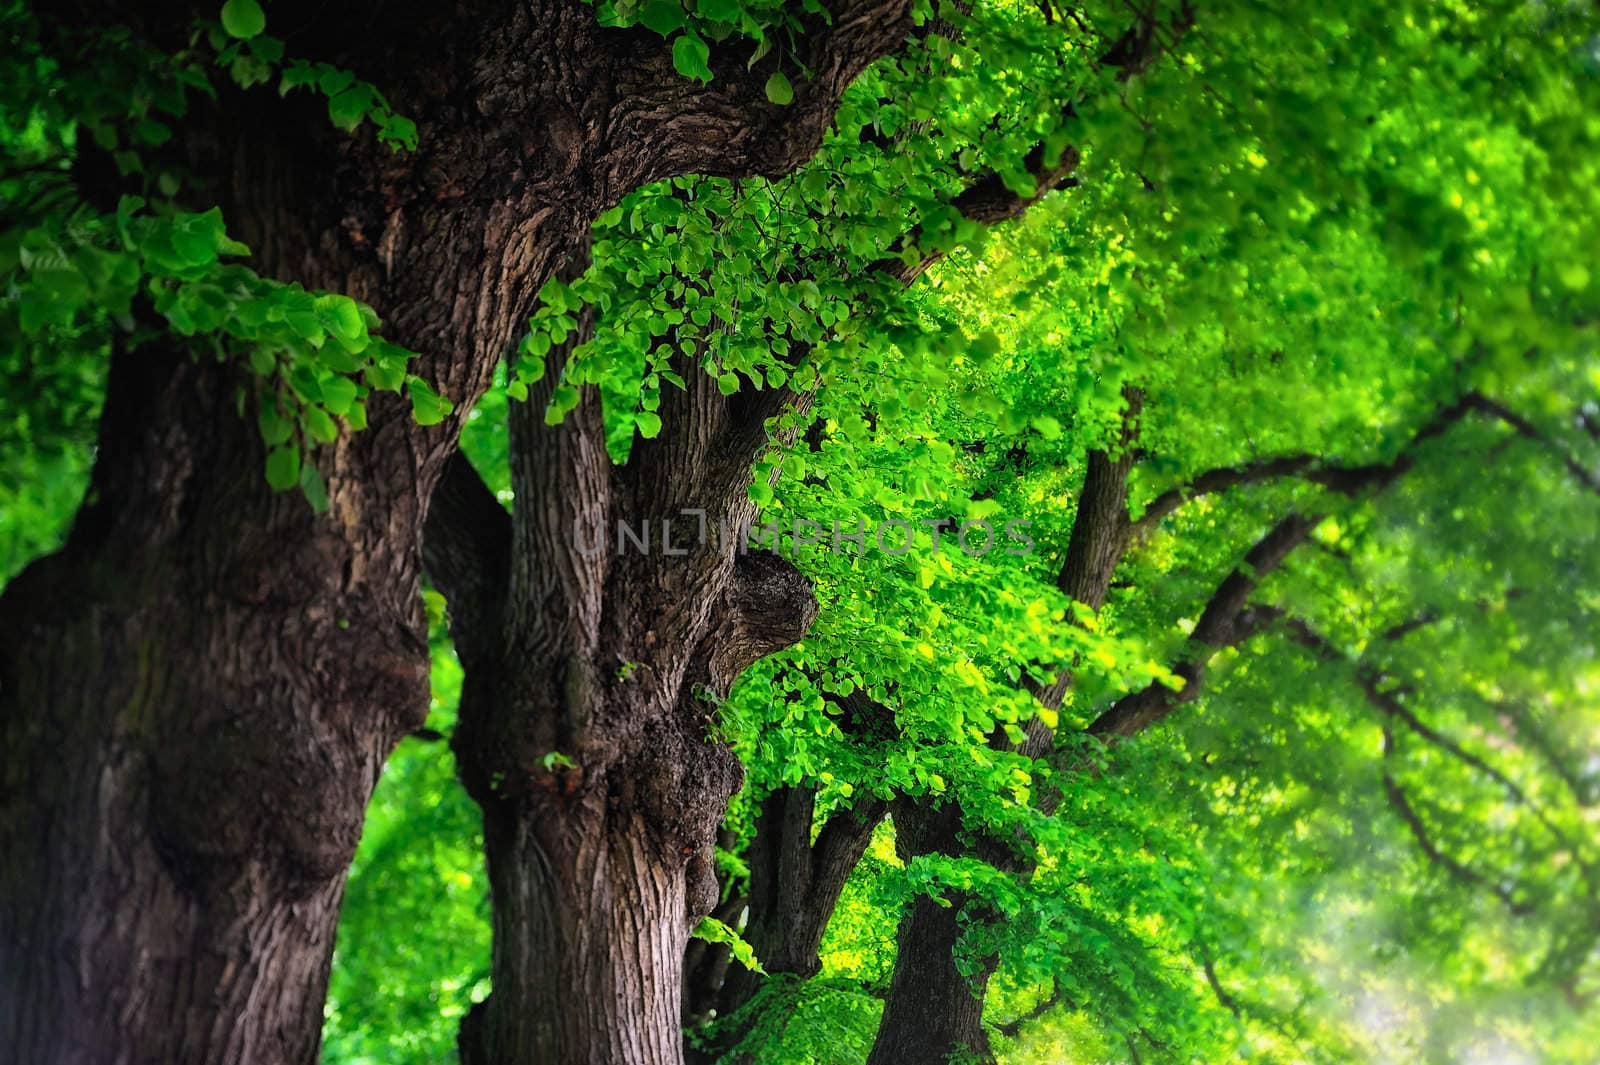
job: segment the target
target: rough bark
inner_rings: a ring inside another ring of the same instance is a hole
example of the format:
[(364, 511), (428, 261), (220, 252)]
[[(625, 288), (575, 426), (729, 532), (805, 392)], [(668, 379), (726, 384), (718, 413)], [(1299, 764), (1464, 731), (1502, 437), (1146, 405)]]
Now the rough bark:
[[(962, 892), (948, 892), (941, 901), (919, 893), (902, 916), (896, 938), (896, 961), (880, 1025), (866, 1065), (943, 1065), (957, 1050), (983, 1061), (992, 1056), (983, 1017), (987, 981), (995, 966), (994, 959), (978, 959), (974, 973), (963, 973), (957, 964), (964, 920), (977, 918), (983, 911), (982, 903)], [(896, 803), (893, 814), (900, 856), (908, 862), (920, 855), (960, 856), (968, 850), (962, 832), (962, 812), (954, 802), (935, 807), (923, 802), (906, 800)]]
[[(268, 492), (256, 429), (236, 408), (251, 386), (233, 367), (175, 349), (116, 356), (90, 496), (65, 549), (16, 578), (0, 605), (0, 1059), (44, 1063), (314, 1062), (342, 879), (383, 757), (425, 713), (427, 652), (417, 592), (426, 504), (454, 447), (455, 422), (423, 430), (398, 399), (371, 404), (368, 428), (317, 454), (333, 505), (316, 517), (299, 497)], [(388, 337), (422, 355), (412, 368), (466, 410), (483, 389), (541, 285), (599, 212), (640, 183), (692, 170), (732, 175), (783, 172), (812, 152), (847, 82), (905, 36), (906, 3), (848, 3), (802, 38), (809, 79), (788, 109), (767, 103), (761, 87), (776, 56), (750, 70), (720, 49), (709, 87), (676, 76), (667, 44), (649, 33), (600, 30), (588, 4), (537, 2), (444, 7), (272, 5), (272, 30), (376, 83), (421, 129), (420, 150), (400, 155), (329, 128), (315, 100), (226, 93), (224, 110), (198, 110), (172, 144), (266, 275), (354, 295), (378, 309)], [(560, 681), (581, 718), (630, 715), (559, 655), (529, 661)], [(189, 14), (130, 7), (122, 13), (154, 41), (184, 40)], [(71, 34), (108, 17), (107, 9), (60, 7), (51, 31)], [(558, 812), (567, 796), (515, 797), (531, 818)], [(709, 791), (731, 788), (731, 771), (710, 760)], [(731, 566), (698, 577), (722, 591), (733, 586)], [(601, 864), (620, 870), (639, 855), (619, 851)], [(661, 785), (652, 810), (672, 809), (676, 797)], [(685, 628), (709, 633), (709, 605)]]
[[(591, 392), (558, 427), (544, 424), (544, 409), (556, 372), (510, 413), (514, 505), (503, 547), (481, 542), (486, 524), (472, 522), (476, 506), (446, 506), (443, 492), (427, 529), (428, 568), (452, 603), (453, 630), (467, 670), (454, 748), (464, 784), (483, 809), (495, 912), (494, 991), (462, 1027), (463, 1062), (633, 1064), (682, 1061), (680, 1017), (683, 958), (691, 930), (718, 900), (713, 858), (717, 828), (743, 772), (715, 732), (716, 706), (745, 666), (800, 639), (817, 611), (808, 580), (775, 554), (743, 553), (716, 531), (746, 529), (755, 511), (745, 492), (751, 466), (767, 443), (746, 404), (720, 394), (712, 377), (689, 367), (688, 389), (663, 395), (661, 436), (637, 443), (628, 464), (613, 468), (606, 453), (598, 397)], [(460, 572), (462, 545), (499, 570), (468, 578)], [(446, 484), (449, 500), (483, 500), (484, 490)], [(645, 551), (618, 532), (618, 521), (650, 539)], [(459, 461), (450, 468), (451, 482), (476, 476)]]
[(382, 756), (423, 714), (426, 667), (415, 591), (393, 577), (405, 569), (404, 549), (377, 524), (357, 524), (347, 537), (312, 519), (302, 500), (269, 496), (260, 485), (261, 449), (253, 439), (207, 413), (231, 397), (219, 375), (201, 372), (185, 357), (143, 353), (116, 361), (91, 502), (63, 551), (28, 568), (0, 599), (0, 946), (0, 1058), (32, 1062), (313, 1061), (342, 878)]

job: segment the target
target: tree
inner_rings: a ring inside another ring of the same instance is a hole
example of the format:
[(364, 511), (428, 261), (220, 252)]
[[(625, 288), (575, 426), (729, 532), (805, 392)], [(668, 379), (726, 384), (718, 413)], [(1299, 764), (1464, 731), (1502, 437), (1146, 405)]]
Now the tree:
[[(439, 717), (482, 818), (495, 925), (490, 993), (461, 1025), (464, 1060), (676, 1060), (681, 989), (701, 1052), (739, 1060), (930, 1060), (1013, 1052), (1043, 1025), (1073, 1025), (1085, 1060), (1353, 1055), (1361, 1038), (1328, 989), (1355, 962), (1311, 956), (1304, 899), (1330, 896), (1387, 924), (1380, 944), (1445, 975), (1463, 1003), (1521, 979), (1556, 1052), (1577, 1060), (1586, 1030), (1535, 990), (1583, 1001), (1592, 983), (1589, 785), (1551, 712), (1583, 713), (1588, 600), (1549, 609), (1558, 581), (1591, 584), (1585, 524), (1559, 536), (1534, 517), (1495, 538), (1518, 575), (1506, 584), (1466, 542), (1517, 489), (1520, 514), (1585, 515), (1596, 204), (1588, 12), (1377, 5), (1339, 14), (1253, 7), (952, 5), (935, 12), (644, 7), (544, 11), (432, 14), (402, 27), (273, 8), (286, 41), (330, 41), (287, 61), (251, 3), (230, 2), (216, 31), (195, 41), (146, 15), (130, 37), (47, 23), (8, 88), (39, 117), (5, 134), (45, 168), (7, 174), (19, 218), (10, 333), (113, 359), (93, 499), (63, 552), (5, 590), (5, 844), (26, 857), (3, 883), (4, 1038), (80, 1060), (310, 1056), (340, 878), (382, 757), (421, 721), (425, 651), (417, 556), (445, 597), (464, 673), (458, 718)], [(352, 890), (351, 932), (378, 924), (383, 877), (417, 860), (384, 807)], [(140, 101), (185, 99), (215, 52), (241, 83), (278, 70), (289, 105), (231, 86), (172, 131)], [(483, 430), (505, 409), (504, 470), (454, 454), (456, 429)], [(460, 805), (413, 825), (452, 834), (431, 862), (462, 861)], [(441, 766), (407, 760), (389, 783), (442, 795)], [(126, 868), (160, 905), (97, 904)], [(437, 890), (463, 922), (445, 876), (406, 878), (406, 914)], [(66, 409), (38, 455), (71, 454), (82, 415)], [(223, 359), (195, 361), (172, 333), (222, 337)], [(159, 380), (128, 341), (150, 332), (170, 352)], [(265, 279), (239, 265), (221, 218), (260, 251)], [(759, 554), (730, 551), (751, 521), (782, 530)], [(463, 962), (431, 953), (417, 986), (455, 981)], [(1502, 479), (1467, 493), (1451, 448)], [(1355, 860), (1406, 908), (1335, 876)], [(147, 205), (119, 198), (135, 162), (148, 172)], [(55, 749), (86, 752), (60, 783), (43, 771)], [(728, 965), (752, 943), (767, 979)], [(751, 782), (719, 835), (743, 763)], [(725, 30), (761, 39), (752, 62)], [(984, 520), (996, 547), (967, 550)], [(91, 686), (67, 669), (103, 662)]]
[[(658, 22), (650, 14), (567, 4), (394, 12), (275, 3), (268, 37), (258, 3), (232, 0), (191, 38), (196, 11), (8, 6), (7, 113), (6, 333), (29, 352), (110, 350), (107, 392), (88, 498), (60, 552), (32, 564), (8, 585), (0, 611), (6, 870), (0, 889), (0, 1044), (31, 1061), (312, 1060), (339, 898), (372, 784), (389, 749), (423, 720), (427, 659), (418, 583), (422, 525), (464, 412), (483, 391), (543, 284), (598, 215), (634, 187), (690, 170), (732, 176), (783, 173), (812, 152), (846, 84), (908, 34), (907, 4), (839, 4), (829, 16), (756, 7)], [(704, 39), (736, 31), (785, 48), (754, 64)], [(807, 71), (777, 103), (780, 62)], [(303, 90), (282, 103), (259, 83)], [(252, 250), (249, 268), (225, 261)]]

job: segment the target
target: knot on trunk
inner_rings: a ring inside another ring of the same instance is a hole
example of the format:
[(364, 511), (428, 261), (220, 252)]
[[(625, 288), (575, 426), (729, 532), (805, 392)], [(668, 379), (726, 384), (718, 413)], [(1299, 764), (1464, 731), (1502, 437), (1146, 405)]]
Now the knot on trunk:
[(818, 607), (811, 581), (789, 561), (771, 552), (755, 552), (738, 556), (727, 594), (727, 615), (712, 635), (712, 685), (724, 692), (740, 672), (759, 659), (800, 642), (816, 618)]

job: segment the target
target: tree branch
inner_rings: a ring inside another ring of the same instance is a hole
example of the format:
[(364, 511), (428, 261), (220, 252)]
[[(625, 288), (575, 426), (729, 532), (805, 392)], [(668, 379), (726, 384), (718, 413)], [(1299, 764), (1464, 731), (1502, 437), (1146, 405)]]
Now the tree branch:
[(1529, 421), (1501, 403), (1474, 391), (1468, 395), (1467, 401), (1473, 409), (1499, 420), (1511, 428), (1519, 435), (1537, 444), (1554, 455), (1585, 489), (1600, 496), (1600, 475), (1590, 470), (1558, 444)]
[(1188, 650), (1171, 671), (1185, 681), (1182, 688), (1175, 691), (1158, 680), (1114, 702), (1088, 726), (1089, 734), (1104, 737), (1127, 737), (1137, 734), (1199, 695), (1208, 663), (1221, 649), (1239, 644), (1261, 630), (1278, 616), (1276, 611), (1265, 607), (1247, 612), (1246, 605), (1262, 578), (1280, 566), (1295, 548), (1304, 542), (1323, 516), (1289, 514), (1262, 536), (1233, 571), (1219, 584), (1191, 634)]
[[(676, 72), (672, 57), (673, 43), (644, 28), (612, 33), (619, 102), (612, 108), (606, 133), (611, 158), (625, 171), (631, 188), (690, 172), (725, 177), (755, 176), (778, 177), (794, 169), (816, 152), (848, 85), (874, 61), (899, 49), (914, 31), (909, 0), (841, 0), (822, 14), (807, 16), (786, 60), (782, 48), (752, 66), (747, 64), (748, 49), (730, 41), (711, 44), (709, 62), (713, 80), (703, 85)], [(809, 72), (809, 77), (793, 77), (793, 100), (784, 106), (769, 101), (764, 86), (781, 64)]]
[(1368, 488), (1381, 488), (1408, 470), (1414, 461), (1414, 449), (1417, 444), (1439, 435), (1470, 411), (1483, 409), (1483, 397), (1469, 392), (1456, 402), (1439, 410), (1431, 421), (1418, 430), (1403, 452), (1391, 463), (1372, 463), (1350, 466), (1325, 463), (1310, 454), (1286, 455), (1204, 471), (1185, 484), (1168, 489), (1152, 499), (1132, 528), (1135, 535), (1143, 535), (1191, 499), (1281, 478), (1298, 476), (1344, 495), (1354, 495)]
[(1073, 1009), (1079, 1008), (1078, 1004), (1065, 1000), (1058, 982), (1052, 981), (1052, 992), (1043, 998), (1027, 1011), (1009, 1021), (994, 1024), (997, 1034), (1015, 1040), (1025, 1026), (1038, 1020), (1054, 1009), (1061, 1007)]
[[(1367, 702), (1385, 716), (1402, 722), (1410, 732), (1497, 784), (1513, 802), (1526, 808), (1558, 844), (1567, 849), (1584, 874), (1591, 896), (1595, 893), (1594, 869), (1580, 845), (1552, 819), (1540, 804), (1534, 801), (1520, 785), (1484, 758), (1464, 748), (1460, 743), (1424, 722), (1400, 699), (1398, 690), (1385, 688), (1386, 673), (1372, 664), (1359, 659), (1352, 662), (1329, 641), (1302, 619), (1292, 618), (1286, 623), (1292, 639), (1325, 661), (1353, 666), (1356, 682)], [(1390, 643), (1428, 622), (1412, 621), (1386, 630), (1380, 638)]]
[(1392, 731), (1386, 724), (1383, 729), (1383, 758), (1382, 785), (1389, 804), (1405, 825), (1428, 860), (1465, 886), (1487, 889), (1500, 900), (1512, 914), (1520, 916), (1531, 912), (1528, 904), (1516, 900), (1511, 891), (1444, 852), (1432, 839), (1425, 823), (1387, 766), (1393, 756), (1394, 744)]
[(452, 634), (464, 661), (475, 661), (493, 652), (510, 569), (511, 517), (460, 450), (450, 457), (430, 503), (424, 530), (422, 552), (425, 571), (449, 604)]
[[(978, 179), (952, 201), (950, 205), (968, 219), (990, 224), (1016, 217), (1051, 190), (1072, 184), (1071, 177), (1081, 160), (1078, 149), (1066, 145), (1052, 158), (1047, 144), (1042, 141), (1035, 144), (1024, 158), (1024, 167), (1035, 185), (1031, 194), (1019, 193), (1009, 186), (1000, 174), (991, 172)], [(1101, 56), (1095, 65), (1100, 68), (1115, 68), (1117, 82), (1125, 82), (1144, 72), (1163, 54), (1168, 43), (1163, 41), (1160, 31), (1164, 26), (1154, 13), (1157, 5), (1151, 4), (1150, 11), (1138, 14), (1134, 22)], [(1192, 26), (1194, 19), (1193, 5), (1185, 2), (1167, 25), (1174, 41)], [(1077, 117), (1077, 102), (1069, 101), (1062, 108), (1056, 121), (1062, 127)]]

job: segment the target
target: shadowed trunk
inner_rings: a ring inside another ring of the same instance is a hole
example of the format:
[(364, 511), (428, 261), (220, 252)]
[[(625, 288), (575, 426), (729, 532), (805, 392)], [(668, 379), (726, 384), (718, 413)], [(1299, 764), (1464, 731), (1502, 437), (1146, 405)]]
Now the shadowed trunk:
[(486, 844), (494, 908), (494, 1003), (514, 1003), (513, 1011), (482, 1004), (463, 1026), (460, 1041), (463, 1065), (517, 1061), (670, 1063), (678, 1060), (677, 1009), (683, 951), (691, 927), (687, 865), (680, 854), (672, 854), (638, 813), (626, 809), (620, 795), (595, 793), (548, 816), (523, 817), (497, 808), (485, 811)]
[(312, 1062), (316, 1057), (324, 989), (344, 875), (382, 758), (425, 714), (426, 680), (422, 619), (405, 563), (405, 543), (367, 525), (346, 538), (313, 517), (302, 498), (270, 495), (261, 479), (262, 449), (243, 420), (215, 418), (213, 401), (232, 394), (226, 375), (188, 360), (143, 352), (115, 361), (94, 491), (64, 550), (29, 567), (0, 598), (0, 933), (0, 1059), (34, 1063)]
[[(742, 934), (767, 972), (767, 977), (731, 962), (727, 947), (709, 944), (703, 951), (691, 948), (684, 1005), (684, 1027), (697, 1028), (715, 1020), (725, 1021), (753, 998), (768, 976), (787, 975), (806, 980), (821, 972), (820, 948), (828, 925), (850, 875), (868, 847), (874, 830), (887, 811), (887, 804), (869, 797), (832, 813), (813, 836), (816, 790), (806, 785), (784, 785), (770, 792), (760, 804), (753, 836), (743, 858), (750, 872), (745, 894), (732, 900), (728, 923), (736, 924), (741, 911), (747, 916)], [(745, 1035), (747, 1025), (724, 1025), (706, 1050), (690, 1055), (692, 1060), (715, 1061), (727, 1055)], [(858, 715), (868, 704), (859, 694), (845, 699)]]
[[(691, 930), (717, 901), (713, 846), (728, 800), (743, 778), (736, 758), (714, 735), (717, 706), (744, 667), (799, 640), (817, 612), (809, 582), (789, 563), (771, 553), (743, 553), (713, 532), (746, 528), (755, 511), (745, 491), (751, 465), (768, 444), (763, 425), (781, 400), (722, 396), (710, 376), (690, 369), (687, 390), (663, 394), (663, 435), (637, 444), (627, 465), (613, 468), (606, 453), (598, 396), (589, 393), (560, 426), (545, 425), (544, 408), (558, 372), (510, 411), (514, 512), (507, 516), (463, 459), (454, 460), (429, 520), (428, 568), (451, 603), (452, 627), (466, 674), (454, 746), (463, 783), (484, 811), (486, 849), (495, 909), (492, 993), (462, 1025), (460, 1044), (465, 1065), (649, 1065), (682, 1061), (681, 1000), (683, 958)], [(648, 551), (615, 534), (618, 521), (651, 538)], [(691, 510), (706, 516), (703, 539)], [(581, 330), (556, 355), (564, 359)]]
[[(942, 901), (920, 893), (913, 899), (898, 928), (896, 962), (879, 1030), (866, 1065), (942, 1065), (957, 1048), (981, 1060), (990, 1058), (989, 1040), (982, 1022), (987, 979), (995, 967), (991, 960), (981, 960), (976, 975), (963, 974), (956, 964), (964, 917), (969, 919), (982, 912), (981, 903), (960, 892), (948, 892)], [(955, 856), (962, 854), (960, 809), (948, 803), (936, 809), (904, 800), (896, 804), (893, 815), (900, 855), (907, 862), (918, 855), (941, 854)]]

